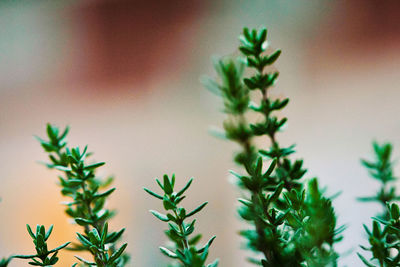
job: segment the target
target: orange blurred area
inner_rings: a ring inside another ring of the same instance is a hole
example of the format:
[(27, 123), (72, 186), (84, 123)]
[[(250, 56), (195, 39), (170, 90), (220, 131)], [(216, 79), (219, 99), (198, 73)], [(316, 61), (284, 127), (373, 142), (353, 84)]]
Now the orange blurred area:
[[(245, 259), (249, 254), (242, 249), (243, 241), (236, 233), (247, 226), (239, 222), (236, 212), (238, 191), (232, 183), (228, 171), (235, 168), (230, 156), (238, 147), (210, 136), (207, 131), (210, 125), (220, 126), (224, 117), (219, 99), (204, 89), (198, 80), (203, 74), (213, 75), (211, 55), (237, 55), (238, 37), (243, 26), (256, 27), (263, 25), (269, 29), (269, 45), (284, 52), (275, 66), (281, 73), (279, 82), (272, 92), (276, 96), (288, 96), (291, 101), (284, 115), (289, 118), (289, 127), (279, 137), (284, 144), (297, 143), (297, 156), (305, 159), (309, 178), (317, 175), (330, 196), (342, 190), (341, 196), (334, 200), (340, 224), (348, 225), (343, 242), (336, 247), (343, 255), (366, 242), (362, 227), (378, 210), (380, 206), (356, 202), (356, 197), (373, 194), (378, 186), (359, 164), (359, 157), (369, 157), (371, 140), (393, 141), (396, 158), (400, 155), (399, 123), (396, 115), (400, 112), (399, 98), (400, 70), (400, 2), (395, 0), (380, 1), (372, 0), (332, 1), (325, 0), (217, 1), (136, 1), (70, 1), (1, 1), (0, 9), (0, 257), (14, 254), (31, 254), (34, 247), (24, 225), (55, 225), (49, 245), (54, 247), (68, 241), (75, 241), (75, 233), (81, 228), (70, 223), (60, 202), (68, 200), (61, 196), (57, 182), (57, 172), (48, 170), (36, 161), (46, 161), (46, 156), (32, 135), (45, 136), (45, 126), (48, 121), (61, 127), (71, 125), (70, 145), (88, 145), (95, 159), (108, 163), (101, 169), (102, 175), (114, 174), (116, 191), (110, 198), (108, 207), (117, 209), (118, 213), (109, 226), (115, 230), (126, 227), (125, 240), (132, 258), (131, 266), (166, 266), (168, 261), (157, 249), (167, 241), (162, 231), (167, 227), (149, 214), (148, 209), (162, 210), (161, 203), (145, 194), (141, 187), (156, 188), (153, 178), (176, 172), (179, 185), (183, 185), (190, 177), (196, 177), (185, 203), (189, 210), (205, 200), (210, 203), (198, 216), (197, 231), (204, 233), (204, 239), (216, 234), (209, 258), (220, 258), (220, 265), (236, 267), (251, 266)], [(76, 261), (74, 252), (61, 252), (59, 266), (70, 266)], [(339, 266), (362, 266), (354, 252), (342, 258)], [(27, 266), (26, 261), (16, 260), (9, 266)]]

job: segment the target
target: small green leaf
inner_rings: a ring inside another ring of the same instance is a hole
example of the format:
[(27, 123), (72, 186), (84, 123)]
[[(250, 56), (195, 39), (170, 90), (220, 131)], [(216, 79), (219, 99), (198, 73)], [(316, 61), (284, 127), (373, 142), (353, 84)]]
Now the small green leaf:
[(26, 259), (32, 259), (37, 256), (35, 255), (14, 255), (11, 257), (15, 258)]
[(209, 267), (217, 267), (219, 263), (219, 261), (217, 258), (214, 262), (206, 266)]
[(193, 178), (190, 178), (190, 179), (186, 185), (185, 185), (183, 189), (180, 190), (177, 194), (177, 196), (179, 196), (183, 194), (190, 186), (193, 181)]
[(169, 221), (169, 218), (165, 215), (153, 210), (150, 210), (151, 213), (156, 217), (162, 221), (167, 222)]
[(91, 243), (96, 244), (100, 243), (101, 241), (101, 239), (99, 234), (96, 228), (94, 228), (89, 232), (89, 236)]
[(81, 243), (85, 246), (90, 247), (93, 245), (88, 239), (79, 233), (77, 233), (78, 238)]
[(53, 225), (51, 225), (45, 235), (45, 240), (48, 240), (49, 237), (52, 232), (53, 228)]
[(160, 247), (161, 252), (165, 255), (171, 258), (175, 258), (174, 259), (178, 258), (178, 256), (176, 254), (164, 247)]
[(125, 230), (125, 228), (124, 228), (117, 232), (114, 232), (108, 235), (106, 239), (105, 243), (113, 243), (117, 241), (122, 235)]
[(281, 53), (281, 50), (278, 50), (273, 53), (273, 54), (268, 57), (267, 64), (270, 65), (274, 63), (279, 57)]
[(55, 168), (55, 169), (66, 172), (70, 172), (73, 170), (69, 167), (61, 166), (62, 165), (57, 165), (53, 167)]
[(126, 248), (127, 247), (127, 243), (126, 243), (120, 247), (117, 251), (112, 254), (112, 256), (111, 256), (109, 261), (112, 263), (113, 262), (120, 257), (123, 252)]
[(106, 163), (104, 162), (98, 162), (100, 163), (96, 163), (89, 165), (85, 166), (84, 169), (87, 170), (92, 170), (104, 165)]
[(209, 202), (205, 202), (199, 206), (192, 211), (188, 213), (187, 213), (186, 217), (189, 217), (201, 211), (208, 203)]
[(34, 233), (33, 233), (31, 228), (28, 224), (26, 225), (29, 235), (33, 238), (31, 239), (36, 239), (36, 237)]
[(93, 224), (93, 221), (83, 218), (75, 218), (75, 222), (79, 225), (84, 226)]
[(103, 198), (108, 196), (113, 193), (116, 189), (117, 188), (112, 188), (104, 192), (99, 194), (95, 194), (93, 197), (93, 199), (99, 198)]
[(172, 194), (173, 190), (172, 186), (169, 179), (167, 175), (164, 175), (163, 178), (163, 182), (164, 182), (163, 186), (164, 188), (164, 192), (169, 195), (170, 194)]
[(146, 188), (144, 187), (143, 189), (149, 194), (161, 200), (163, 200), (163, 197)]
[(101, 242), (104, 246), (107, 237), (108, 231), (108, 222), (106, 222), (103, 228), (101, 238)]
[(68, 246), (71, 242), (68, 242), (64, 243), (64, 244), (57, 247), (49, 251), (49, 253), (52, 253), (60, 250)]
[(366, 266), (371, 267), (376, 267), (376, 266), (368, 262), (368, 260), (367, 260), (359, 253), (357, 253), (358, 256)]
[(88, 261), (78, 256), (75, 256), (78, 260), (90, 266), (95, 266), (96, 264), (96, 263)]
[(391, 218), (395, 220), (398, 220), (400, 215), (400, 213), (399, 206), (395, 204), (392, 204), (391, 207), (391, 211), (390, 209), (391, 214)]
[(215, 240), (216, 236), (212, 236), (214, 237), (210, 238), (203, 248), (200, 249), (196, 252), (201, 253), (212, 244), (213, 241)]

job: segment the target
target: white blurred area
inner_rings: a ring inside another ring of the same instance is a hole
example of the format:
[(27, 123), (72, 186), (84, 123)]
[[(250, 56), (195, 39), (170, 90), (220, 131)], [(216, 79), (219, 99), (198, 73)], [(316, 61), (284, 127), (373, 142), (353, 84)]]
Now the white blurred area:
[[(139, 1), (2, 1), (0, 8), (0, 257), (16, 253), (33, 253), (33, 246), (24, 224), (55, 224), (54, 232), (49, 243), (51, 247), (74, 239), (79, 228), (72, 226), (63, 211), (56, 173), (37, 163), (47, 158), (32, 135), (45, 136), (45, 123), (50, 122), (60, 126), (71, 125), (69, 140), (71, 145), (88, 145), (96, 160), (108, 162), (102, 169), (104, 175), (115, 174), (117, 190), (109, 200), (109, 207), (118, 209), (118, 214), (109, 226), (114, 229), (127, 228), (124, 240), (129, 243), (128, 251), (133, 257), (132, 266), (165, 266), (167, 261), (157, 250), (166, 240), (162, 230), (167, 227), (149, 214), (148, 209), (162, 209), (161, 203), (145, 194), (141, 187), (156, 188), (154, 178), (175, 172), (180, 185), (193, 176), (195, 180), (184, 203), (189, 209), (206, 200), (210, 204), (198, 215), (197, 228), (207, 238), (216, 233), (209, 259), (220, 258), (221, 266), (252, 266), (244, 260), (248, 254), (239, 248), (242, 240), (236, 233), (245, 226), (239, 223), (235, 211), (237, 190), (229, 181), (228, 170), (235, 167), (230, 158), (236, 146), (213, 138), (206, 132), (210, 125), (222, 125), (221, 101), (200, 86), (199, 76), (213, 73), (211, 55), (237, 54), (238, 36), (243, 26), (256, 27), (263, 24), (269, 28), (269, 42), (272, 47), (283, 49), (283, 54), (275, 67), (282, 73), (273, 95), (290, 97), (291, 101), (284, 114), (289, 118), (289, 126), (279, 137), (284, 144), (297, 143), (297, 156), (304, 158), (309, 171), (308, 177), (318, 176), (330, 195), (343, 191), (334, 202), (341, 224), (346, 224), (345, 239), (337, 248), (343, 254), (351, 254), (342, 258), (339, 266), (362, 266), (355, 253), (359, 244), (366, 244), (362, 225), (378, 212), (380, 206), (356, 202), (355, 197), (374, 194), (379, 184), (367, 177), (367, 173), (359, 164), (360, 157), (371, 157), (371, 140), (394, 142), (395, 158), (399, 158), (400, 144), (399, 102), (400, 66), (400, 26), (398, 1), (357, 0), (349, 2), (276, 0), (272, 1), (191, 1), (180, 4), (169, 1), (145, 4)], [(75, 261), (73, 252), (61, 252), (59, 266), (70, 266)], [(26, 266), (26, 262), (15, 259), (10, 266)]]

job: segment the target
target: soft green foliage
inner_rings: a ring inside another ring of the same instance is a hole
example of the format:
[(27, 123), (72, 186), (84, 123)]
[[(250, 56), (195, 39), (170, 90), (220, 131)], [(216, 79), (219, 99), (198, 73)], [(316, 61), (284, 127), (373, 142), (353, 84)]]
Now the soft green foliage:
[(299, 235), (294, 237), (295, 246), (303, 257), (308, 266), (329, 266), (334, 265), (338, 256), (334, 250), (332, 245), (336, 242), (340, 241), (342, 237), (339, 234), (344, 230), (343, 226), (336, 229), (336, 215), (330, 199), (323, 196), (318, 186), (318, 182), (315, 178), (309, 181), (307, 189), (302, 191), (294, 190), (284, 194), (286, 200), (290, 211), (287, 217), (287, 224)]
[(375, 158), (373, 161), (361, 160), (362, 164), (368, 169), (371, 177), (378, 180), (381, 184), (381, 188), (376, 194), (375, 196), (367, 197), (362, 197), (358, 200), (365, 201), (375, 201), (381, 203), (385, 209), (383, 214), (379, 216), (385, 219), (389, 219), (389, 211), (385, 208), (387, 202), (392, 202), (398, 200), (400, 200), (400, 196), (396, 194), (396, 189), (394, 185), (396, 178), (393, 173), (393, 160), (391, 159), (392, 155), (392, 144), (388, 143), (384, 143), (381, 145), (376, 142), (373, 142), (373, 147)]
[(361, 248), (367, 251), (371, 251), (372, 255), (371, 259), (367, 260), (365, 257), (358, 253), (358, 255), (365, 265), (369, 267), (373, 267), (377, 266), (384, 267), (391, 267), (400, 266), (400, 216), (399, 206), (396, 204), (387, 205), (387, 212), (389, 216), (387, 221), (379, 218), (373, 218), (372, 231), (365, 225), (364, 226), (365, 230), (368, 235), (368, 239), (370, 246), (368, 247), (361, 246)]
[(0, 267), (4, 267), (8, 266), (8, 265), (10, 262), (12, 258), (13, 257), (8, 257), (10, 258), (4, 258), (0, 260)]
[(371, 267), (376, 266), (385, 267), (400, 266), (400, 214), (398, 205), (394, 203), (389, 206), (389, 203), (400, 199), (396, 192), (396, 188), (394, 184), (397, 178), (394, 176), (393, 169), (392, 151), (393, 149), (392, 144), (388, 143), (379, 144), (373, 141), (373, 148), (375, 156), (374, 161), (362, 160), (362, 164), (368, 169), (371, 177), (378, 180), (381, 184), (381, 189), (377, 192), (375, 196), (358, 198), (362, 201), (374, 201), (382, 204), (385, 211), (376, 218), (373, 218), (372, 233), (365, 224), (364, 228), (368, 236), (370, 247), (361, 246), (362, 249), (372, 252), (372, 256), (368, 261), (365, 257), (358, 253), (358, 255), (365, 265)]
[[(288, 99), (274, 99), (270, 97), (269, 91), (277, 80), (279, 73), (275, 71), (269, 72), (265, 70), (278, 59), (281, 51), (276, 51), (271, 54), (265, 54), (267, 47), (267, 29), (255, 30), (249, 30), (245, 28), (240, 39), (241, 43), (240, 50), (245, 58), (223, 58), (215, 62), (215, 68), (219, 77), (219, 82), (208, 78), (204, 82), (206, 87), (223, 98), (224, 112), (229, 116), (223, 123), (225, 132), (221, 137), (234, 141), (240, 145), (242, 150), (234, 156), (235, 162), (244, 167), (246, 174), (242, 175), (235, 172), (231, 172), (239, 179), (239, 185), (245, 196), (238, 200), (243, 204), (239, 209), (240, 217), (248, 222), (254, 228), (240, 232), (247, 240), (247, 245), (252, 251), (260, 253), (264, 256), (260, 259), (251, 258), (250, 261), (263, 266), (335, 266), (337, 255), (333, 248), (333, 244), (341, 239), (338, 235), (342, 228), (336, 229), (336, 216), (330, 200), (323, 196), (315, 179), (311, 181), (307, 190), (303, 190), (303, 185), (300, 180), (306, 172), (302, 160), (292, 160), (288, 156), (294, 153), (294, 145), (286, 147), (279, 144), (276, 135), (287, 122), (287, 118), (279, 118), (275, 112), (281, 110), (289, 103)], [(268, 137), (270, 145), (268, 149), (260, 149), (254, 143), (254, 137)], [(249, 122), (246, 115), (250, 110), (258, 114), (264, 119), (255, 123)], [(242, 78), (245, 66), (255, 72), (248, 78)], [(263, 167), (265, 161), (270, 161), (267, 168)], [(253, 98), (259, 100), (258, 104), (251, 101)], [(253, 92), (258, 92), (259, 96), (255, 96)]]
[(29, 234), (32, 238), (36, 250), (36, 254), (30, 255), (14, 255), (13, 258), (28, 259), (33, 260), (29, 262), (30, 265), (39, 266), (52, 266), (56, 264), (59, 258), (57, 257), (58, 251), (68, 246), (69, 242), (66, 243), (52, 250), (48, 250), (47, 241), (51, 234), (53, 229), (53, 225), (52, 224), (46, 233), (44, 225), (37, 225), (36, 229), (36, 233), (34, 233), (29, 225), (27, 225), (27, 229)]
[(79, 257), (77, 257), (78, 259), (86, 264), (90, 265), (103, 266), (122, 266), (124, 262), (121, 256), (127, 246), (127, 244), (122, 245), (119, 249), (115, 251), (110, 255), (107, 248), (106, 249), (106, 244), (111, 243), (110, 238), (108, 234), (108, 223), (105, 224), (101, 233), (98, 232), (96, 228), (92, 229), (87, 236), (77, 233), (79, 241), (86, 247), (89, 248), (93, 255), (95, 255), (95, 262), (90, 262)]
[(81, 244), (74, 244), (73, 250), (88, 250), (93, 256), (94, 262), (86, 261), (78, 257), (78, 259), (82, 261), (86, 264), (101, 266), (124, 266), (128, 260), (128, 255), (123, 253), (126, 243), (117, 250), (116, 243), (122, 235), (125, 229), (116, 232), (108, 231), (108, 226), (107, 221), (114, 216), (114, 212), (105, 208), (105, 203), (108, 196), (115, 191), (116, 188), (106, 189), (112, 181), (112, 178), (103, 180), (96, 176), (96, 170), (106, 163), (102, 162), (87, 163), (87, 158), (92, 154), (87, 152), (87, 145), (83, 150), (78, 147), (74, 148), (68, 148), (66, 138), (68, 131), (68, 127), (62, 132), (55, 126), (47, 124), (47, 133), (48, 141), (37, 138), (49, 156), (51, 163), (46, 164), (48, 168), (60, 170), (64, 175), (59, 177), (60, 185), (62, 188), (61, 193), (65, 196), (72, 198), (71, 202), (67, 203), (66, 213), (79, 225), (83, 227), (84, 233), (78, 233), (78, 239)]
[[(207, 78), (203, 81), (208, 89), (222, 98), (226, 118), (223, 123), (224, 132), (214, 132), (218, 136), (236, 143), (242, 148), (234, 155), (234, 161), (242, 168), (238, 172), (230, 171), (236, 177), (241, 193), (239, 215), (249, 225), (248, 229), (239, 232), (246, 240), (247, 249), (255, 253), (248, 261), (264, 267), (312, 267), (337, 266), (338, 253), (334, 249), (334, 244), (342, 239), (341, 233), (345, 227), (337, 227), (337, 220), (331, 199), (324, 196), (325, 191), (319, 187), (317, 178), (310, 179), (306, 184), (302, 179), (306, 172), (301, 159), (292, 159), (295, 145), (283, 146), (278, 142), (277, 135), (287, 123), (287, 118), (277, 115), (289, 102), (289, 98), (281, 99), (271, 97), (270, 90), (276, 83), (279, 73), (271, 67), (281, 54), (280, 49), (267, 54), (267, 29), (249, 30), (245, 28), (240, 39), (241, 44), (239, 48), (243, 57), (217, 59), (214, 63), (218, 76), (217, 80)], [(27, 229), (35, 244), (36, 254), (28, 255), (14, 255), (0, 260), (0, 267), (6, 267), (13, 258), (30, 259), (29, 264), (37, 266), (54, 266), (58, 261), (58, 252), (64, 248), (79, 251), (86, 251), (92, 254), (93, 260), (86, 260), (78, 256), (81, 266), (119, 267), (128, 266), (129, 256), (125, 251), (127, 244), (117, 245), (125, 229), (109, 232), (109, 221), (116, 212), (105, 207), (107, 199), (116, 189), (109, 187), (114, 178), (101, 179), (95, 173), (105, 162), (87, 162), (90, 155), (86, 148), (67, 148), (68, 127), (62, 131), (48, 123), (46, 140), (36, 137), (51, 160), (45, 166), (63, 172), (58, 178), (62, 195), (71, 199), (66, 205), (66, 212), (83, 230), (77, 234), (78, 243), (68, 247), (69, 242), (49, 251), (47, 243), (53, 229), (51, 225), (47, 232), (44, 226), (38, 225), (34, 233), (28, 224)], [(392, 147), (390, 143), (380, 144), (373, 142), (375, 157), (373, 161), (362, 160), (370, 175), (381, 183), (381, 188), (375, 196), (358, 198), (362, 201), (377, 201), (386, 207), (384, 214), (372, 219), (372, 231), (364, 224), (364, 228), (368, 236), (369, 246), (360, 248), (373, 254), (369, 258), (357, 253), (362, 262), (369, 267), (391, 267), (400, 266), (400, 208), (394, 201), (400, 200), (394, 185), (396, 178), (393, 173)], [(216, 236), (211, 237), (202, 247), (198, 245), (202, 235), (194, 235), (196, 220), (191, 218), (207, 206), (207, 201), (190, 212), (180, 205), (193, 181), (192, 177), (181, 190), (175, 192), (175, 176), (163, 175), (163, 182), (155, 179), (162, 191), (161, 195), (144, 187), (147, 193), (163, 202), (164, 212), (149, 211), (158, 219), (169, 224), (165, 232), (171, 244), (166, 247), (159, 247), (162, 253), (172, 259), (170, 267), (217, 267), (218, 259), (207, 265), (208, 251)], [(269, 141), (262, 147), (256, 146), (256, 138)], [(259, 118), (255, 121), (249, 119), (249, 113)], [(243, 78), (244, 72), (250, 77)]]
[(199, 248), (195, 245), (199, 242), (201, 235), (195, 235), (194, 237), (190, 237), (195, 229), (195, 218), (190, 222), (185, 222), (185, 220), (199, 212), (206, 206), (207, 202), (203, 203), (193, 210), (188, 213), (185, 208), (179, 206), (180, 202), (185, 198), (184, 192), (189, 188), (193, 180), (192, 177), (189, 181), (180, 191), (176, 192), (174, 191), (175, 181), (175, 174), (170, 178), (165, 174), (163, 178), (163, 183), (156, 179), (158, 185), (163, 190), (163, 194), (158, 194), (146, 188), (143, 189), (155, 198), (162, 200), (164, 209), (167, 213), (163, 214), (153, 210), (150, 211), (155, 217), (164, 222), (168, 222), (169, 228), (165, 233), (175, 246), (169, 249), (164, 247), (159, 247), (162, 253), (171, 258), (180, 261), (178, 266), (191, 267), (215, 267), (219, 264), (217, 259), (212, 263), (207, 265), (206, 262), (210, 246), (216, 237), (214, 235), (203, 247)]

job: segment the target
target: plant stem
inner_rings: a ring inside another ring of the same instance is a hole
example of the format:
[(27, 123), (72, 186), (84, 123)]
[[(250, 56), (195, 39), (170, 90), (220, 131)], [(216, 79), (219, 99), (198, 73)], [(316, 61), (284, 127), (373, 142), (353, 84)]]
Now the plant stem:
[[(252, 146), (250, 138), (247, 138), (240, 143), (246, 155), (246, 158), (252, 158), (252, 153), (251, 148)], [(260, 221), (258, 220), (254, 220), (255, 228), (256, 228), (256, 232), (260, 240), (262, 240), (262, 243), (265, 243), (265, 238), (264, 227)], [(253, 199), (257, 199), (257, 206), (262, 208), (263, 207), (261, 201), (262, 197), (262, 192), (261, 190), (257, 190), (255, 191), (250, 191), (252, 200)], [(264, 255), (265, 259), (269, 261), (272, 261), (273, 255), (272, 251), (268, 250), (265, 246), (265, 248), (261, 249), (261, 251)], [(242, 115), (239, 117), (240, 123), (247, 124), (243, 115)], [(263, 215), (267, 215), (268, 217), (268, 211), (264, 211), (265, 214), (261, 214)], [(253, 164), (253, 162), (250, 163)], [(257, 209), (259, 208), (254, 208)]]
[(178, 215), (176, 211), (176, 209), (173, 210), (173, 211), (177, 219), (178, 217), (179, 219), (179, 221), (178, 226), (180, 231), (182, 235), (183, 241), (182, 239), (183, 246), (185, 249), (185, 250), (189, 249), (189, 245), (186, 235), (184, 234), (184, 230), (183, 221)]

